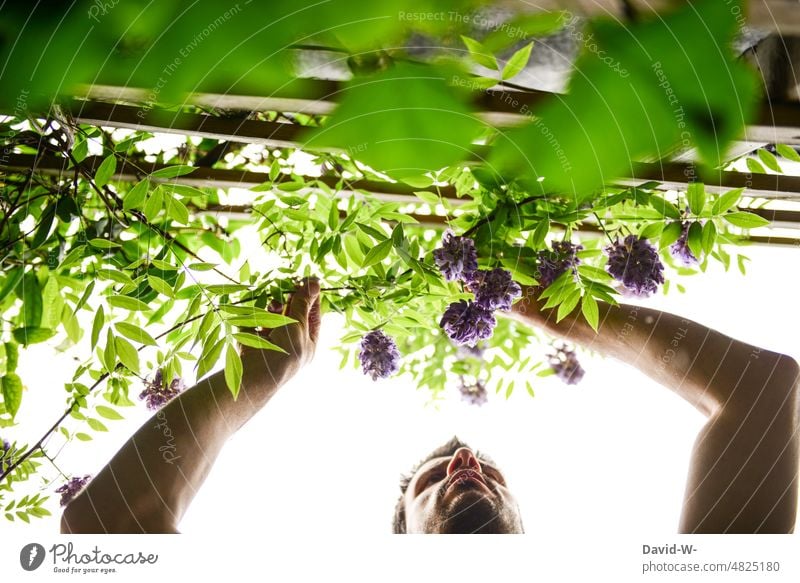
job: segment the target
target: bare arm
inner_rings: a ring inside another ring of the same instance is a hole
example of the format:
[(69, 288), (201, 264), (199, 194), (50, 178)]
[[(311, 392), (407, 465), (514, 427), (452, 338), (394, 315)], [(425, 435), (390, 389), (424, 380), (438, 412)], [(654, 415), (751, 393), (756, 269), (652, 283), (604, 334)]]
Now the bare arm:
[(286, 313), (299, 323), (270, 331), (269, 340), (285, 349), (288, 354), (271, 351), (247, 350), (242, 353), (243, 379), (238, 399), (234, 401), (226, 385), (222, 371), (210, 376), (176, 398), (143, 425), (80, 495), (68, 505), (62, 517), (61, 527), (63, 533), (155, 533), (176, 532), (177, 525), (210, 471), (226, 440), (266, 404), (280, 386), (290, 378), (313, 356), (319, 329), (319, 284), (311, 279), (293, 295)]
[(677, 393), (708, 417), (708, 422), (699, 435), (693, 452), (680, 527), (681, 532), (789, 532), (793, 531), (797, 508), (798, 442), (798, 364), (790, 357), (765, 350), (731, 338), (700, 324), (672, 314), (630, 305), (613, 306), (600, 302), (600, 326), (596, 334), (576, 312), (556, 324), (554, 310), (541, 310), (532, 288), (526, 288), (522, 299), (514, 307), (514, 316), (530, 324), (632, 365), (651, 378)]

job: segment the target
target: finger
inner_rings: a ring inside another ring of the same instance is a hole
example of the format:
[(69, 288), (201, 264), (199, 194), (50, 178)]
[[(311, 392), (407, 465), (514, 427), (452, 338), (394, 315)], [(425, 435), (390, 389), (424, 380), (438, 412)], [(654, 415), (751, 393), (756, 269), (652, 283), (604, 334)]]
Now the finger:
[(305, 278), (299, 287), (295, 291), (290, 300), (286, 311), (286, 315), (298, 321), (304, 328), (308, 328), (310, 312), (316, 301), (318, 302), (320, 291), (319, 281), (315, 278)]
[(317, 295), (310, 309), (308, 319), (309, 335), (312, 342), (316, 343), (318, 338), (321, 324), (321, 319), (320, 296)]

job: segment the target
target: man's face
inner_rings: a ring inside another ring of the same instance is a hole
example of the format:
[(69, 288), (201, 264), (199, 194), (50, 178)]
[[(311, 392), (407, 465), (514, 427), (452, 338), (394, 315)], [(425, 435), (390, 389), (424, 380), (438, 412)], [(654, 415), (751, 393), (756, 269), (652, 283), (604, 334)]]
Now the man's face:
[(421, 465), (409, 483), (404, 498), (407, 533), (519, 533), (523, 531), (516, 501), (507, 488), (502, 474), (485, 460), (478, 460), (469, 448), (461, 447), (453, 455), (434, 458)]

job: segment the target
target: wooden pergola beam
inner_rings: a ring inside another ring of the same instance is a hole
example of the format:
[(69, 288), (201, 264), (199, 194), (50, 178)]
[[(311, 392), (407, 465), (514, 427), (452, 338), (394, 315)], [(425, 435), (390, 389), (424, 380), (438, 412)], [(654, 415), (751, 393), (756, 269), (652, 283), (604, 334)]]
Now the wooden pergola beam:
[[(168, 182), (198, 187), (233, 188), (251, 188), (269, 181), (269, 175), (264, 172), (197, 167), (192, 173), (169, 179)], [(421, 191), (433, 193), (455, 201), (459, 200), (454, 187), (448, 185), (444, 186), (412, 187), (404, 183), (396, 183), (365, 180), (345, 181), (339, 191), (351, 194), (357, 191), (367, 191), (382, 200), (397, 202), (410, 202), (419, 201), (413, 193)], [(67, 159), (50, 155), (40, 156), (29, 154), (12, 154), (0, 160), (0, 168), (12, 171), (23, 172), (33, 171), (67, 178), (71, 178), (72, 172)], [(128, 181), (138, 181), (155, 171), (169, 167), (168, 165), (145, 162), (137, 160), (119, 163), (113, 176), (113, 180)], [(90, 156), (81, 162), (81, 166), (90, 172), (94, 173), (104, 159), (100, 156)], [(339, 178), (330, 176), (315, 178), (334, 190), (338, 188)], [(281, 184), (293, 181), (289, 175), (281, 174), (273, 182)]]
[[(306, 80), (307, 96), (301, 99), (296, 97), (235, 95), (224, 93), (195, 93), (187, 97), (184, 105), (194, 105), (208, 108), (246, 112), (273, 111), (302, 113), (312, 115), (326, 115), (331, 114), (344, 91), (344, 84), (334, 81)], [(520, 125), (531, 119), (532, 109), (554, 94), (542, 91), (494, 88), (474, 93), (474, 104), (483, 120), (496, 127)], [(800, 102), (775, 103), (765, 102), (760, 108), (753, 124), (747, 128), (745, 139), (750, 141), (789, 144), (800, 143), (800, 130), (797, 126), (800, 119)], [(128, 104), (148, 104), (148, 90), (136, 88), (95, 85), (82, 87), (75, 96), (83, 99)]]
[[(303, 148), (302, 133), (305, 128), (289, 123), (281, 123), (243, 119), (222, 118), (200, 114), (144, 109), (132, 106), (92, 102), (78, 102), (73, 105), (72, 113), (76, 120), (82, 123), (147, 131), (196, 135), (219, 140), (261, 144), (266, 146)], [(709, 189), (716, 192), (730, 188), (746, 187), (748, 195), (789, 200), (800, 200), (800, 177), (718, 171), (706, 171), (703, 176)], [(635, 164), (630, 177), (623, 178), (615, 182), (624, 185), (636, 184), (641, 181), (658, 180), (668, 188), (683, 189), (700, 172), (691, 163), (651, 164)], [(230, 175), (206, 176), (205, 172), (196, 171), (192, 177), (221, 182), (220, 186), (228, 187), (233, 186), (252, 187), (251, 181), (260, 177), (245, 174), (241, 176)], [(446, 198), (456, 198), (455, 193), (442, 188)], [(482, 157), (485, 147), (475, 146), (476, 154)], [(394, 194), (399, 185), (392, 185), (392, 192), (383, 194)]]
[[(201, 187), (237, 187), (248, 188), (263, 183), (267, 177), (264, 173), (218, 169), (198, 168), (192, 174), (172, 178), (168, 182)], [(37, 156), (25, 154), (13, 154), (4, 161), (0, 160), (0, 168), (16, 171), (35, 171), (57, 176), (71, 177), (72, 172), (66, 159), (53, 156)], [(403, 184), (383, 183), (372, 181), (353, 181), (348, 187), (341, 189), (340, 193), (351, 195), (358, 190), (368, 190), (379, 199), (410, 204), (420, 203), (413, 193), (420, 190), (435, 192), (437, 187), (429, 187), (425, 189), (413, 188)], [(741, 208), (773, 222), (773, 227), (800, 228), (800, 211), (773, 209)], [(134, 164), (121, 164), (114, 175), (114, 179), (136, 181), (150, 173), (169, 166), (163, 164), (143, 163), (138, 161)], [(800, 238), (757, 235), (748, 237), (751, 242), (758, 243), (800, 246)], [(197, 211), (221, 214), (248, 214), (251, 208), (246, 205), (212, 205)], [(410, 215), (422, 224), (435, 227), (446, 226), (447, 217), (412, 213)], [(90, 171), (94, 171), (102, 161), (102, 157), (94, 156), (81, 162)], [(456, 198), (453, 187), (444, 187), (442, 191), (443, 196)], [(336, 188), (336, 180), (330, 177), (324, 177), (319, 179), (332, 188)], [(588, 232), (596, 231), (596, 225), (582, 224), (580, 230)], [(276, 182), (289, 178), (281, 176)]]
[[(204, 209), (193, 209), (194, 212), (220, 215), (245, 217), (250, 215), (251, 207), (247, 205), (210, 205)], [(764, 235), (748, 235), (747, 240), (754, 244), (762, 244), (786, 246), (797, 248), (800, 244), (800, 237), (779, 237)], [(790, 211), (772, 211), (765, 209), (742, 209), (759, 215), (770, 220), (783, 221), (789, 221), (800, 224), (800, 212)], [(432, 228), (445, 229), (449, 224), (449, 217), (438, 215), (432, 215), (412, 213), (407, 213), (408, 216), (416, 220), (420, 225)], [(580, 233), (603, 236), (603, 231), (594, 223), (581, 223), (575, 230)], [(339, 218), (344, 219), (347, 214), (342, 211)], [(791, 213), (790, 217), (782, 213)]]

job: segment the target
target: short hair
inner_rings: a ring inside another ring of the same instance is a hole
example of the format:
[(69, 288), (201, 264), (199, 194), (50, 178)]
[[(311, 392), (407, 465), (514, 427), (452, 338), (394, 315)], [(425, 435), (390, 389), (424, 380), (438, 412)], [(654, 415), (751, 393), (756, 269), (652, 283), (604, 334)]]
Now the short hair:
[[(441, 457), (450, 456), (454, 455), (459, 448), (470, 447), (455, 436), (441, 446), (435, 449), (427, 456), (415, 465), (408, 474), (401, 475), (400, 482), (401, 493), (398, 501), (396, 505), (393, 524), (393, 534), (407, 534), (405, 510), (405, 494), (410, 482), (421, 466), (433, 459)], [(493, 463), (491, 459), (487, 456), (476, 450), (475, 455), (479, 460), (483, 459), (489, 463)]]

